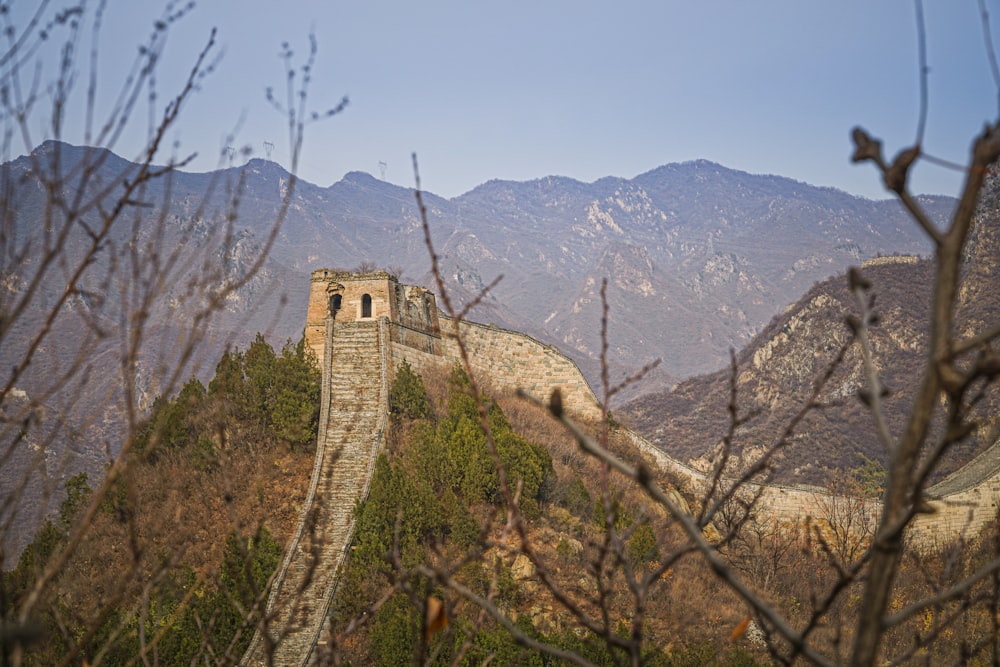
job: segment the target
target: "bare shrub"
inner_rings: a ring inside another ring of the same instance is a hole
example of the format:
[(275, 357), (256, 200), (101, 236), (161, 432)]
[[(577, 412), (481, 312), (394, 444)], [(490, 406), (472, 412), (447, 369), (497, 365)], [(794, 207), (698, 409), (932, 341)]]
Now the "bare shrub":
[[(5, 45), (0, 51), (0, 160), (0, 359), (0, 541), (5, 571), (0, 591), (0, 661), (4, 664), (101, 664), (126, 656), (133, 662), (169, 661), (167, 629), (185, 624), (190, 650), (219, 664), (237, 662), (233, 647), (254, 628), (267, 577), (258, 570), (274, 556), (275, 543), (259, 515), (265, 508), (275, 531), (286, 531), (291, 508), (268, 507), (269, 488), (285, 475), (302, 476), (302, 459), (269, 445), (225, 447), (192, 463), (160, 446), (170, 434), (146, 419), (156, 396), (171, 397), (186, 388), (197, 402), (205, 390), (191, 375), (217, 361), (206, 356), (205, 336), (221, 313), (240, 305), (257, 282), (295, 191), (295, 175), (287, 184), (279, 213), (260, 238), (239, 228), (245, 171), (229, 170), (198, 196), (178, 202), (179, 173), (190, 161), (173, 142), (173, 129), (192, 96), (209, 81), (218, 58), (214, 30), (190, 57), (189, 72), (177, 91), (159, 91), (157, 75), (170, 31), (194, 6), (169, 3), (139, 48), (127, 78), (120, 82), (97, 81), (105, 5), (58, 8), (42, 2), (26, 25), (5, 25)], [(294, 175), (307, 121), (339, 113), (346, 101), (321, 114), (305, 111), (315, 53), (314, 42), (297, 70), (289, 48), (282, 54), (288, 69), (288, 103), (273, 101), (285, 117)], [(61, 483), (82, 468), (90, 480), (74, 475), (56, 520), (47, 520), (29, 550), (17, 557), (26, 535), (59, 501)], [(148, 123), (146, 141), (127, 162), (112, 154), (127, 128)], [(62, 143), (62, 131), (71, 117), (83, 119), (84, 148)], [(38, 57), (53, 40), (61, 44), (55, 63)], [(213, 646), (214, 631), (227, 624), (231, 643)], [(37, 127), (44, 126), (50, 140), (35, 147)], [(213, 609), (198, 608), (218, 585)], [(109, 106), (97, 92), (117, 90)], [(208, 525), (225, 526), (219, 534), (206, 531)], [(140, 439), (149, 445), (145, 453), (135, 449)], [(154, 463), (146, 453), (162, 452)]]

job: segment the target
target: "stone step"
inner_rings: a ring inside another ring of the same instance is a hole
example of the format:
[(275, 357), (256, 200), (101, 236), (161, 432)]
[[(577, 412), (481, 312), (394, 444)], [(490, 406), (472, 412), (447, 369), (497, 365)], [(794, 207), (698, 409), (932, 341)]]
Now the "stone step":
[[(355, 324), (335, 322), (331, 359), (331, 377), (327, 377), (328, 423), (322, 438), (323, 447), (317, 451), (318, 465), (314, 472), (314, 504), (319, 510), (319, 519), (310, 537), (300, 528), (287, 565), (273, 589), (269, 608), (278, 610), (271, 628), (271, 635), (282, 637), (272, 661), (276, 665), (303, 665), (325, 621), (325, 611), (343, 555), (350, 542), (356, 502), (367, 485), (380, 445), (380, 421), (384, 423), (386, 408), (380, 396), (383, 372), (378, 329), (374, 323)], [(262, 641), (255, 637), (242, 664), (261, 665), (266, 663)], [(310, 508), (303, 508), (299, 526), (303, 525)], [(311, 569), (312, 577), (308, 585), (297, 595)], [(317, 560), (311, 551), (315, 545), (319, 553)]]

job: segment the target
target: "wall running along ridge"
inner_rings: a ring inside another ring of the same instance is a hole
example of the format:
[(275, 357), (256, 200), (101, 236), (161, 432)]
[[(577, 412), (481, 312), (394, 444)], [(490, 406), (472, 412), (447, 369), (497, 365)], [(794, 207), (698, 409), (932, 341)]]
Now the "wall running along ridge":
[[(434, 295), (423, 288), (399, 284), (395, 277), (383, 271), (361, 274), (322, 269), (312, 272), (305, 338), (323, 367), (323, 386), (317, 457), (307, 501), (268, 600), (268, 614), (276, 612), (267, 633), (280, 641), (273, 654), (284, 664), (304, 664), (323, 651), (325, 615), (336, 589), (335, 573), (348, 551), (353, 537), (353, 506), (366, 498), (387, 417), (389, 376), (405, 361), (418, 373), (425, 374), (432, 367), (450, 368), (461, 361), (454, 321), (438, 313)], [(493, 391), (510, 392), (520, 389), (546, 403), (554, 388), (559, 388), (567, 415), (596, 422), (603, 418), (597, 399), (575, 363), (556, 349), (519, 332), (463, 321), (458, 327), (476, 377), (488, 379)], [(918, 546), (929, 547), (974, 535), (996, 517), (1000, 486), (1000, 448), (998, 444), (928, 491), (930, 512), (918, 515), (908, 532)], [(750, 487), (748, 494), (761, 489), (758, 515), (795, 527), (848, 508), (874, 522), (880, 503), (836, 496), (816, 487), (768, 485)], [(699, 496), (711, 482), (705, 474), (673, 458), (634, 432), (623, 430), (639, 452), (654, 465), (681, 482), (682, 489)], [(259, 630), (241, 664), (264, 664), (269, 642)], [(300, 592), (296, 584), (308, 567), (313, 581), (308, 592)], [(667, 489), (668, 496), (683, 511), (689, 510), (681, 493)], [(306, 537), (315, 544), (308, 549), (303, 543)], [(909, 261), (893, 257), (885, 261)]]

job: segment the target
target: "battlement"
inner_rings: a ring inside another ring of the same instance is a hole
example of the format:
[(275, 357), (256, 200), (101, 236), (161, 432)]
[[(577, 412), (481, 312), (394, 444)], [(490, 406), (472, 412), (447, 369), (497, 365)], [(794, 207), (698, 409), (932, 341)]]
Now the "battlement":
[(324, 358), (326, 324), (328, 317), (337, 322), (375, 321), (384, 316), (393, 324), (393, 341), (412, 346), (432, 354), (441, 354), (441, 349), (434, 342), (440, 339), (440, 327), (434, 294), (420, 287), (401, 284), (395, 276), (385, 271), (362, 273), (345, 272), (328, 269), (319, 269), (312, 272), (310, 294), (305, 331), (306, 342), (313, 350), (320, 361)]
[(873, 258), (866, 260), (861, 264), (861, 268), (866, 268), (874, 266), (894, 264), (916, 264), (919, 260), (918, 256), (910, 255), (888, 255)]

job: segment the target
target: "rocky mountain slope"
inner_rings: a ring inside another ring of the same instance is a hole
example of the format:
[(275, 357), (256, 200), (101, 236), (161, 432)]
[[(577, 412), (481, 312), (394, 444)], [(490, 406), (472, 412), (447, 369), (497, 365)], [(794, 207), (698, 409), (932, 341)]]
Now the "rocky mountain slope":
[[(735, 385), (740, 417), (752, 417), (736, 431), (735, 444), (737, 451), (759, 452), (774, 441), (807, 399), (817, 378), (828, 368), (849, 336), (843, 317), (859, 309), (843, 275), (814, 285), (801, 299), (777, 316), (736, 357)], [(932, 262), (908, 257), (887, 257), (864, 264), (862, 274), (872, 282), (879, 322), (871, 331), (876, 364), (889, 393), (884, 406), (891, 432), (898, 433), (905, 422), (926, 347), (926, 326), (933, 273)], [(864, 380), (859, 346), (853, 346), (819, 396), (824, 408), (811, 412), (796, 430), (790, 445), (779, 455), (775, 472), (778, 481), (826, 484), (834, 473), (862, 466), (865, 457), (884, 462), (886, 455), (875, 437), (872, 418), (857, 396)], [(643, 432), (671, 454), (707, 469), (714, 463), (729, 423), (727, 408), (733, 373), (728, 369), (686, 380), (669, 391), (647, 395), (625, 405), (621, 412)], [(966, 269), (958, 303), (959, 327), (969, 335), (980, 331), (1000, 317), (1000, 294), (997, 272), (1000, 261), (1000, 181), (993, 180), (983, 195), (974, 231), (967, 250)], [(979, 405), (980, 431), (953, 450), (936, 478), (941, 478), (996, 441), (1000, 433), (1000, 398), (994, 390)]]
[[(729, 347), (747, 342), (779, 308), (799, 297), (814, 282), (879, 253), (921, 254), (928, 247), (896, 201), (873, 201), (775, 176), (751, 175), (704, 161), (663, 166), (631, 179), (605, 178), (589, 184), (555, 176), (524, 183), (490, 181), (450, 201), (427, 194), (432, 231), (450, 284), (462, 293), (472, 293), (502, 273), (504, 277), (483, 314), (556, 343), (587, 365), (598, 351), (596, 302), (600, 279), (607, 276), (613, 317), (613, 362), (630, 367), (660, 357), (669, 376), (684, 377), (720, 366)], [(353, 173), (326, 188), (299, 181), (291, 210), (272, 251), (267, 273), (248, 297), (261, 313), (260, 296), (276, 289), (287, 295), (289, 312), (302, 313), (307, 272), (322, 265), (352, 267), (363, 261), (401, 269), (408, 280), (428, 280), (429, 261), (412, 192), (359, 173)], [(237, 227), (248, 249), (265, 241), (291, 177), (274, 163), (251, 159), (242, 174), (236, 169), (206, 174), (175, 174), (168, 197), (153, 189), (146, 194), (153, 203), (169, 198), (170, 226), (189, 242), (206, 233), (240, 186)], [(927, 197), (921, 201), (936, 217), (946, 214), (954, 202), (946, 197)], [(85, 149), (59, 145), (64, 165), (71, 165)], [(105, 166), (108, 182), (128, 164), (116, 157)], [(277, 323), (278, 335), (295, 334), (301, 323)], [(30, 209), (17, 224), (33, 224)], [(56, 144), (48, 143), (35, 152), (54, 152)], [(23, 168), (23, 158), (7, 167), (12, 172)], [(214, 195), (204, 198), (214, 182)]]
[[(927, 246), (895, 202), (874, 202), (772, 176), (753, 176), (703, 161), (661, 167), (630, 180), (606, 178), (589, 185), (555, 177), (527, 183), (490, 182), (435, 209), (433, 220), (449, 278), (478, 287), (500, 273), (506, 277), (496, 290), (496, 300), (528, 320), (527, 332), (554, 342), (577, 359), (590, 378), (597, 378), (595, 359), (599, 353), (600, 284), (607, 277), (610, 312), (610, 362), (619, 375), (655, 358), (663, 359), (661, 381), (710, 370), (723, 364), (730, 346), (741, 347), (781, 308), (798, 298), (812, 283), (880, 252), (923, 253)], [(935, 198), (925, 201), (935, 216), (950, 210), (951, 200)]]

